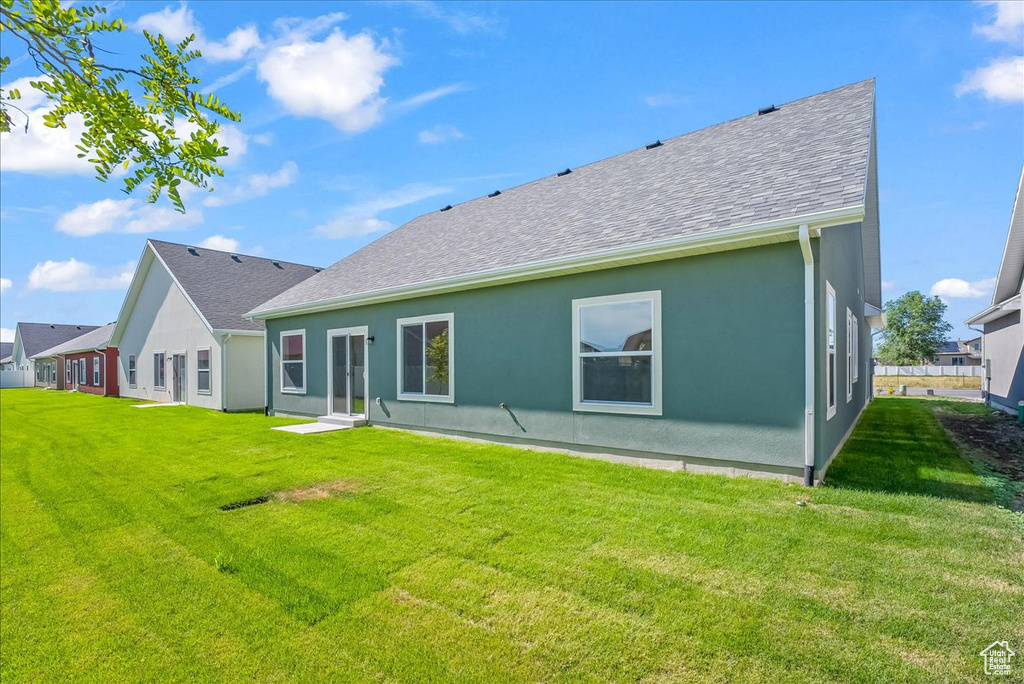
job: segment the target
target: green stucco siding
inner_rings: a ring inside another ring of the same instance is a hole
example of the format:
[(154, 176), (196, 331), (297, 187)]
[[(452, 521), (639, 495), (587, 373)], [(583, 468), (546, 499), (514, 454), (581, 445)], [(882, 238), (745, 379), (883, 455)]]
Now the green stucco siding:
[[(377, 424), (452, 432), (582, 449), (648, 453), (791, 468), (803, 466), (803, 268), (798, 242), (781, 244), (598, 271), (267, 321), (269, 405), (273, 412), (317, 416), (327, 413), (327, 330), (367, 325), (374, 341), (368, 352), (370, 421)], [(662, 296), (663, 415), (654, 417), (576, 412), (572, 411), (572, 299), (660, 289)], [(454, 405), (396, 400), (397, 318), (454, 312)], [(281, 330), (306, 330), (307, 388), (305, 395), (281, 394), (279, 352)]]
[[(816, 243), (817, 303), (816, 348), (820, 351), (816, 356), (817, 397), (816, 402), (817, 443), (815, 465), (819, 469), (825, 465), (854, 424), (871, 395), (871, 331), (864, 319), (864, 278), (862, 237), (860, 223), (823, 229), (821, 238)], [(830, 419), (827, 414), (826, 356), (825, 345), (827, 330), (827, 297), (826, 280), (836, 292), (837, 331), (836, 412)], [(847, 400), (847, 354), (846, 313), (847, 307), (857, 318), (859, 329), (859, 378), (853, 385), (852, 399)]]

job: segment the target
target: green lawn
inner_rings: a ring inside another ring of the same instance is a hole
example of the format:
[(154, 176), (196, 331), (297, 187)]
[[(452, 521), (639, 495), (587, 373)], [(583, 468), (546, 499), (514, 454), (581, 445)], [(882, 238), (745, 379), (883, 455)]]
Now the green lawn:
[[(978, 652), (997, 638), (1024, 652), (1024, 538), (1011, 514), (996, 507), (920, 402), (876, 399), (833, 471), (833, 486), (811, 490), (770, 481), (662, 472), (558, 455), (368, 429), (304, 436), (268, 431), (283, 420), (182, 407), (135, 410), (129, 401), (33, 390), (0, 392), (0, 671), (3, 681), (208, 682), (256, 681), (477, 682), (904, 682), (984, 680)], [(327, 498), (300, 497), (294, 490), (318, 483), (335, 483)], [(268, 495), (268, 502), (223, 512), (220, 506)]]

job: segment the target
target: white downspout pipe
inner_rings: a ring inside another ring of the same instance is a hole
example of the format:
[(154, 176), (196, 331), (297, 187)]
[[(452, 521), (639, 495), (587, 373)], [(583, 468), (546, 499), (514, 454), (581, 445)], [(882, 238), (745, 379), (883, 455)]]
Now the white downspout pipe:
[(221, 357), (220, 364), (221, 368), (220, 391), (222, 408), (222, 412), (226, 412), (227, 408), (227, 400), (226, 391), (227, 387), (226, 380), (227, 375), (228, 347), (228, 343), (232, 336), (231, 332), (223, 335), (221, 346)]
[(815, 303), (814, 262), (810, 239), (810, 231), (807, 224), (799, 226), (799, 241), (804, 261), (805, 349), (805, 445), (804, 485), (814, 486), (815, 446), (815, 417), (814, 413), (815, 395)]

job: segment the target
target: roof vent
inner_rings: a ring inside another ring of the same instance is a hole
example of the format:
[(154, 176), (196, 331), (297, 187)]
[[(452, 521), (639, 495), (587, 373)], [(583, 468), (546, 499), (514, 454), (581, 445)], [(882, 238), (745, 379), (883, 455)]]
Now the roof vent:
[(318, 273), (322, 271), (322, 269), (318, 267), (314, 267), (315, 274), (316, 273)]
[(282, 267), (279, 261), (274, 261), (272, 262), (273, 266), (274, 266), (279, 269), (282, 269)]
[(82, 329), (81, 326), (76, 326), (76, 329), (80, 330)]
[(187, 247), (187, 251), (191, 254), (195, 256), (199, 256), (199, 255), (195, 247)]
[(659, 140), (654, 141), (656, 142), (646, 145), (644, 149), (649, 150), (662, 146), (664, 144)]
[(241, 260), (237, 254), (232, 253), (231, 255), (231, 259), (238, 263), (241, 263)]
[(52, 324), (49, 325), (50, 329), (55, 329), (55, 326)]
[(448, 211), (452, 209), (452, 205), (446, 205), (446, 206), (439, 210), (442, 212)]
[(501, 191), (499, 190), (495, 190), (495, 191), (489, 194), (488, 193), (488, 197), (495, 197), (501, 195)]
[(774, 112), (779, 110), (774, 104), (769, 106), (765, 107), (758, 110), (758, 116), (765, 115)]
[(563, 171), (559, 172), (556, 175), (559, 177), (563, 177), (573, 172), (570, 168), (567, 168)]

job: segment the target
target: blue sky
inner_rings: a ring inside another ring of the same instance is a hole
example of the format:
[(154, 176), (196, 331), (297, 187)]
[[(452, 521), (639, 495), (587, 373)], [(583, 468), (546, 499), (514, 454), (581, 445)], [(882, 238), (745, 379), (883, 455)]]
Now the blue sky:
[[(19, 320), (100, 324), (114, 320), (146, 236), (325, 266), (422, 213), (742, 115), (872, 76), (877, 79), (878, 147), (884, 289), (887, 300), (913, 288), (945, 297), (956, 334), (970, 335), (962, 321), (989, 303), (1024, 157), (1024, 3), (539, 4), (348, 3), (128, 2), (109, 6), (133, 28), (105, 44), (130, 64), (143, 49), (142, 27), (178, 39), (194, 32), (205, 55), (192, 71), (244, 118), (222, 134), (231, 153), (213, 194), (191, 193), (186, 216), (121, 193), (119, 182), (98, 183), (74, 156), (70, 132), (50, 132), (40, 124), (45, 105), (21, 89), (32, 116), (28, 133), (5, 133), (0, 141), (0, 323), (6, 341)], [(21, 58), (5, 73), (5, 86), (32, 74), (30, 61)]]

